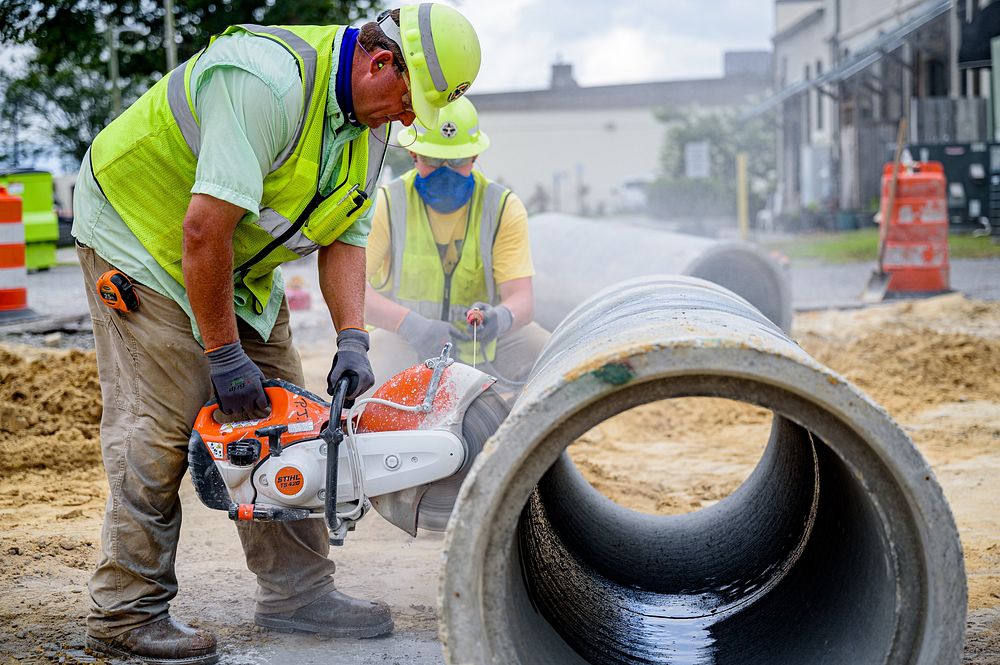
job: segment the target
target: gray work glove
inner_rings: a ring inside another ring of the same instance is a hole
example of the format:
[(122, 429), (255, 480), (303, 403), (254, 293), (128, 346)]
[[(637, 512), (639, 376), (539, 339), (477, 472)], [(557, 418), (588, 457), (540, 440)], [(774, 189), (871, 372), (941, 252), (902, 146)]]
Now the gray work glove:
[[(476, 302), (471, 309), (478, 309), (482, 311), (482, 322), (476, 335), (479, 342), (487, 343), (492, 341), (509, 330), (513, 324), (513, 315), (509, 308), (503, 305), (492, 306), (481, 302)], [(471, 337), (473, 330), (473, 326), (470, 322), (466, 328)]]
[(265, 415), (269, 404), (267, 397), (262, 385), (265, 377), (261, 371), (245, 353), (239, 340), (214, 349), (206, 353), (210, 363), (210, 373), (216, 399), (223, 413), (227, 415), (234, 415), (241, 419), (245, 419)]
[(338, 351), (334, 356), (332, 366), (328, 376), (327, 392), (332, 396), (339, 380), (346, 376), (349, 380), (345, 403), (345, 407), (349, 408), (355, 399), (374, 385), (374, 374), (367, 354), (369, 349), (369, 335), (366, 331), (355, 328), (345, 328), (338, 333), (337, 340)]
[(420, 358), (425, 359), (439, 356), (444, 345), (449, 342), (456, 345), (461, 341), (468, 341), (472, 338), (447, 321), (429, 319), (411, 310), (403, 320), (396, 332), (406, 340), (417, 352)]

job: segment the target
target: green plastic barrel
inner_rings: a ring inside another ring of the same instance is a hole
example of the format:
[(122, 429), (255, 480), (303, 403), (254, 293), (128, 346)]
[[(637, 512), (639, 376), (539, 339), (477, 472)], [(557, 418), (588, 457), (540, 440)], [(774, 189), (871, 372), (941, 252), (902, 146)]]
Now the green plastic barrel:
[(54, 207), (53, 178), (51, 173), (32, 169), (0, 170), (0, 185), (4, 185), (10, 194), (20, 196), (23, 202), (23, 215), (26, 249), (26, 266), (28, 270), (40, 270), (48, 268), (56, 264), (56, 244), (59, 236), (58, 219)]

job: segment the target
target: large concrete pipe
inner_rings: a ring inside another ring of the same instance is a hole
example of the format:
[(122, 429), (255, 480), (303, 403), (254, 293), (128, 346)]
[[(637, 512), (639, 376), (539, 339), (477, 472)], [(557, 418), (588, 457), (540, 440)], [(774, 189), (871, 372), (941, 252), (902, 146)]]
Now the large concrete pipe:
[(743, 297), (784, 330), (789, 331), (792, 319), (792, 295), (788, 273), (767, 253), (756, 245), (735, 241), (722, 241), (631, 225), (611, 219), (596, 220), (553, 213), (532, 216), (530, 223), (531, 243), (536, 272), (534, 283), (536, 305), (535, 320), (552, 331), (572, 309), (606, 287), (626, 279), (659, 274), (682, 274), (703, 278), (725, 287)]
[[(684, 277), (656, 277), (617, 284), (576, 309), (553, 335), (521, 397), (467, 477), (446, 534), (446, 557), (440, 590), (441, 638), (450, 664), (651, 663), (793, 665), (948, 665), (961, 660), (967, 598), (963, 560), (956, 525), (933, 473), (908, 437), (886, 412), (841, 377), (816, 362), (743, 299), (707, 281)], [(685, 515), (653, 516), (624, 508), (598, 492), (582, 476), (564, 449), (584, 432), (616, 414), (645, 403), (676, 397), (722, 397), (771, 409), (772, 435), (757, 467), (736, 491), (716, 504)]]

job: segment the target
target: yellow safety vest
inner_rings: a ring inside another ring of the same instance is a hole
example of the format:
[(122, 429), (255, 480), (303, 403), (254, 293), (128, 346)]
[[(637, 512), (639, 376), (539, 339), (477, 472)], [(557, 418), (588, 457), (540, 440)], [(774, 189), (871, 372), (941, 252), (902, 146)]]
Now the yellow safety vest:
[[(333, 45), (340, 26), (263, 26), (246, 24), (229, 27), (222, 35), (243, 32), (279, 43), (295, 57), (302, 80), (304, 109), (289, 149), (278, 157), (265, 177), (259, 219), (253, 222), (244, 217), (234, 232), (234, 282), (245, 284), (256, 298), (255, 310), (263, 313), (271, 293), (274, 268), (332, 243), (370, 207), (385, 153), (388, 125), (378, 132), (366, 130), (343, 149), (337, 183), (328, 197), (317, 195), (325, 116), (331, 71), (334, 61)], [(183, 220), (190, 202), (200, 144), (199, 122), (190, 92), (190, 77), (202, 50), (159, 81), (97, 136), (90, 151), (93, 173), (108, 200), (154, 259), (176, 280), (183, 285), (182, 260)]]
[[(371, 279), (373, 287), (394, 301), (428, 318), (448, 321), (464, 332), (467, 326), (465, 314), (475, 302), (499, 303), (499, 296), (493, 273), (493, 247), (503, 210), (510, 190), (485, 178), (480, 172), (474, 170), (475, 189), (469, 205), (469, 215), (459, 261), (450, 275), (445, 273), (427, 215), (425, 205), (414, 187), (417, 171), (411, 170), (383, 188), (388, 204), (391, 251), (389, 269), (383, 269)], [(489, 344), (478, 343), (478, 361), (495, 359), (496, 340)], [(466, 363), (473, 362), (473, 345), (471, 341), (458, 344), (457, 358)]]

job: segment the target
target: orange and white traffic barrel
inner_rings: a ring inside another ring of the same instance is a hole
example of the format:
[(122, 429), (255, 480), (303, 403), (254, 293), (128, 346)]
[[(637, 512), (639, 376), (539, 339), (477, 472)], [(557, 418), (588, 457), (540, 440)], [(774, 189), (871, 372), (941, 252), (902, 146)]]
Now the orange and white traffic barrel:
[(35, 315), (27, 305), (27, 274), (25, 262), (25, 235), (22, 214), (22, 201), (20, 197), (10, 195), (4, 187), (0, 186), (0, 323)]
[[(932, 294), (950, 290), (950, 267), (948, 247), (949, 225), (947, 214), (946, 181), (942, 164), (938, 162), (919, 162), (909, 166), (901, 165), (898, 175), (897, 188), (892, 210), (881, 218), (889, 223), (883, 234), (885, 245), (882, 269), (890, 275), (886, 294)], [(886, 164), (883, 171), (882, 186), (883, 211), (887, 205), (893, 172), (893, 164)]]

